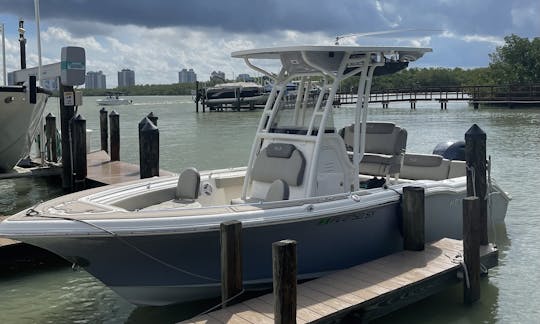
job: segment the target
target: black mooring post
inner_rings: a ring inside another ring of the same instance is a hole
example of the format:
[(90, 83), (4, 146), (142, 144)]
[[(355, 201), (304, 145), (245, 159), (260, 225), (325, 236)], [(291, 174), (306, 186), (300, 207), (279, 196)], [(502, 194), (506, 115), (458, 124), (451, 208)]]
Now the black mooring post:
[(296, 241), (290, 240), (283, 240), (278, 242), (273, 242), (272, 247), (273, 277), (274, 309), (274, 323), (296, 323), (297, 303), (297, 256)]
[(424, 250), (425, 244), (425, 191), (423, 187), (411, 186), (407, 186), (403, 188), (403, 206), (402, 210), (403, 216), (403, 226), (404, 248), (405, 250), (418, 251)]
[(120, 161), (120, 124), (119, 120), (120, 116), (114, 109), (109, 115), (110, 123), (110, 161)]
[(74, 190), (77, 191), (84, 190), (86, 186), (85, 187), (85, 182), (87, 174), (87, 162), (86, 139), (86, 121), (79, 113), (72, 121), (71, 129), (72, 129), (73, 157), (73, 180)]
[(158, 116), (154, 115), (153, 111), (152, 113), (151, 111), (146, 117), (157, 127)]
[(155, 176), (159, 176), (159, 130), (146, 116), (139, 124), (139, 145), (140, 167), (140, 179), (149, 178)]
[(108, 111), (103, 107), (99, 110), (100, 116), (100, 138), (101, 150), (106, 151), (104, 152), (109, 152), (108, 145), (108, 117), (107, 119)]
[(463, 241), (464, 261), (466, 269), (466, 276), (464, 279), (464, 303), (469, 305), (480, 299), (480, 274), (481, 270), (480, 261), (480, 236), (481, 232), (480, 217), (480, 199), (471, 196), (463, 199)]
[(227, 221), (220, 224), (221, 279), (222, 306), (224, 308), (232, 303), (229, 299), (239, 294), (243, 288), (242, 257), (242, 226), (241, 222), (232, 220), (234, 221)]
[(74, 94), (73, 90), (73, 86), (64, 86), (59, 82), (60, 111), (61, 127), (62, 162), (62, 186), (64, 190), (71, 190), (73, 186), (72, 176), (73, 172), (72, 167), (72, 159), (70, 135), (71, 131), (70, 126), (71, 121), (74, 116), (74, 102), (73, 98)]
[(195, 81), (195, 96), (196, 110), (197, 114), (199, 111), (199, 98), (200, 100), (199, 93), (199, 81)]
[(486, 133), (475, 123), (465, 134), (465, 140), (466, 144), (465, 149), (465, 153), (467, 169), (467, 196), (475, 196), (479, 198), (480, 208), (480, 224), (481, 228), (480, 237), (480, 245), (488, 245), (487, 222), (487, 172), (486, 143)]

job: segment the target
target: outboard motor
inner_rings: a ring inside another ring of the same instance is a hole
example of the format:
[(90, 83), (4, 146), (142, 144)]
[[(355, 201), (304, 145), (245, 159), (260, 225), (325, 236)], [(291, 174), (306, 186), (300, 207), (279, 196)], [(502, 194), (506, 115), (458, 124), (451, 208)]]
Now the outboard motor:
[(441, 155), (443, 158), (451, 160), (459, 160), (464, 161), (466, 160), (465, 155), (465, 141), (457, 141), (455, 142), (451, 141), (440, 143), (433, 149), (433, 154)]

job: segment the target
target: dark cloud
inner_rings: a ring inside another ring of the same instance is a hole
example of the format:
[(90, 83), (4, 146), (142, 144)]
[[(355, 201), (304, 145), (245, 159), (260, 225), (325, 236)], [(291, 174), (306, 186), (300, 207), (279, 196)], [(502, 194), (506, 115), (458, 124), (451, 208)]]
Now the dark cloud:
[[(385, 28), (383, 20), (377, 18), (374, 5), (366, 5), (359, 1), (347, 0), (338, 5), (331, 1), (297, 0), (276, 0), (272, 1), (250, 0), (221, 1), (215, 0), (187, 0), (183, 1), (163, 0), (108, 0), (42, 0), (40, 6), (42, 20), (55, 19), (71, 21), (70, 26), (79, 22), (97, 22), (115, 25), (131, 24), (150, 27), (185, 26), (215, 27), (230, 31), (253, 33), (283, 29), (287, 29), (307, 32), (314, 31), (330, 31), (339, 33), (368, 28)], [(26, 17), (33, 17), (33, 2), (29, 1), (0, 0), (0, 12), (9, 13)]]
[[(382, 30), (393, 28), (419, 28), (442, 29), (463, 34), (503, 35), (511, 33), (529, 34), (538, 32), (533, 24), (513, 22), (513, 10), (530, 11), (537, 14), (540, 8), (537, 0), (484, 0), (480, 1), (460, 0), (412, 0), (408, 1), (396, 0), (375, 0), (371, 1), (349, 0), (337, 1), (321, 0), (125, 0), (41, 0), (41, 19), (61, 21), (76, 34), (86, 34), (107, 33), (107, 29), (92, 28), (92, 24), (122, 25), (131, 24), (148, 27), (191, 26), (220, 28), (227, 31), (250, 33), (269, 32), (286, 29), (304, 32), (323, 32), (331, 35), (336, 34)], [(26, 17), (33, 17), (33, 2), (29, 0), (0, 0), (0, 12), (9, 13)]]

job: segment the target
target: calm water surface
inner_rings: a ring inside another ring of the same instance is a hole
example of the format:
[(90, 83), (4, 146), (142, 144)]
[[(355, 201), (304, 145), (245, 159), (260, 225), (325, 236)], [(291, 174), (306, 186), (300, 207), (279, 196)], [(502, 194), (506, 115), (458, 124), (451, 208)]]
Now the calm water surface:
[[(385, 323), (540, 323), (540, 284), (538, 272), (540, 268), (540, 192), (533, 186), (540, 173), (540, 109), (483, 109), (475, 111), (465, 103), (449, 103), (447, 111), (439, 111), (439, 103), (419, 102), (416, 111), (410, 111), (407, 104), (391, 104), (390, 109), (384, 110), (374, 104), (370, 110), (370, 119), (393, 121), (408, 130), (407, 151), (429, 154), (440, 141), (463, 139), (464, 134), (473, 123), (477, 123), (488, 135), (488, 152), (493, 162), (493, 176), (514, 198), (509, 207), (505, 227), (497, 228), (496, 236), (500, 250), (500, 265), (490, 271), (489, 279), (482, 282), (482, 300), (471, 307), (462, 306), (462, 287), (457, 286), (377, 321)], [(183, 167), (194, 166), (201, 170), (245, 165), (260, 112), (195, 113), (191, 97), (132, 97), (134, 105), (114, 107), (121, 117), (121, 160), (138, 164), (137, 123), (151, 111), (159, 117), (158, 124), (160, 131), (160, 168), (178, 173)], [(0, 279), (0, 323), (120, 323), (174, 323), (211, 307), (216, 301), (164, 307), (136, 307), (128, 303), (83, 271), (75, 272), (68, 267), (54, 270), (41, 271)], [(12, 214), (41, 200), (62, 194), (56, 185), (42, 180), (0, 180), (0, 214)], [(99, 148), (99, 113), (93, 97), (86, 97), (84, 105), (78, 111), (87, 119), (87, 128), (95, 130), (91, 138), (92, 148)], [(351, 107), (335, 109), (335, 125), (341, 127), (350, 123), (353, 113)], [(48, 110), (59, 116), (57, 99), (53, 98), (48, 103)]]

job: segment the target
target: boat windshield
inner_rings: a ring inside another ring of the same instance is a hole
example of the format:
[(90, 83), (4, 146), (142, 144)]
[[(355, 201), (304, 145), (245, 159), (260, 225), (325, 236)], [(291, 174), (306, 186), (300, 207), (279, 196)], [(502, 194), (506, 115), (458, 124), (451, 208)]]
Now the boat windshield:
[[(328, 93), (321, 94), (320, 89), (313, 89), (304, 92), (296, 90), (289, 90), (284, 94), (270, 128), (270, 133), (282, 133), (289, 134), (308, 135), (309, 125), (313, 125), (312, 131), (310, 135), (317, 135), (319, 124), (320, 126), (323, 111), (326, 104), (326, 100)], [(335, 129), (332, 114), (329, 112), (326, 122), (326, 133), (334, 133)], [(314, 113), (316, 104), (319, 96), (323, 96), (321, 104), (318, 113)]]

